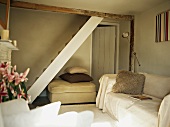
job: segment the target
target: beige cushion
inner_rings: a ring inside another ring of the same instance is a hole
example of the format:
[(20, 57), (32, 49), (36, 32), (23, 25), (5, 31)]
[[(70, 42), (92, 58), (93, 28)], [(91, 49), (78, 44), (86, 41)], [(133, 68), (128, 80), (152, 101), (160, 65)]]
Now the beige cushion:
[(116, 82), (112, 89), (113, 92), (118, 93), (133, 94), (141, 94), (143, 93), (143, 89), (145, 78), (146, 77), (142, 74), (139, 74), (128, 71), (121, 71), (117, 74), (116, 81)]
[(96, 96), (96, 92), (80, 92), (82, 93), (75, 92), (77, 93), (48, 93), (48, 97), (51, 103), (52, 102), (61, 101), (62, 104), (74, 103), (78, 103), (91, 102), (95, 102)]
[(161, 99), (165, 97), (165, 94), (166, 96), (169, 92), (170, 94), (170, 77), (156, 75), (150, 74), (146, 74), (146, 73), (144, 74), (146, 78), (145, 80), (144, 89), (144, 93), (150, 95), (154, 96)]
[(95, 92), (96, 90), (95, 85), (93, 83), (89, 82), (84, 82), (74, 83), (70, 83), (66, 81), (62, 80), (55, 80), (51, 82), (48, 86), (48, 91), (52, 93), (59, 93), (74, 92)]
[(69, 67), (65, 69), (65, 72), (72, 74), (77, 73), (87, 73), (88, 72), (85, 68), (81, 67)]

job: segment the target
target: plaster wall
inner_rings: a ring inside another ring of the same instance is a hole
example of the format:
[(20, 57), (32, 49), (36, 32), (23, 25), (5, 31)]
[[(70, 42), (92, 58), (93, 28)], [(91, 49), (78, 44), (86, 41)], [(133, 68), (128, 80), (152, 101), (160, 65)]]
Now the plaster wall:
[(156, 15), (169, 9), (170, 9), (170, 1), (166, 2), (165, 2), (162, 4), (135, 16), (135, 48), (137, 52), (141, 65), (141, 66), (137, 68), (139, 72), (144, 72), (156, 74), (165, 75), (170, 76), (170, 61), (169, 57), (170, 53), (170, 41), (157, 43), (155, 41), (155, 29), (156, 19)]
[(125, 39), (127, 38), (122, 38), (122, 33), (125, 32), (130, 32), (130, 21), (123, 21), (119, 22), (120, 26), (119, 24), (120, 28), (120, 36), (119, 41), (120, 39), (119, 46), (119, 70), (129, 70), (129, 54), (130, 44), (129, 39), (131, 38)]
[[(51, 61), (53, 59), (57, 56), (59, 51), (64, 48), (65, 45), (79, 29), (79, 27), (83, 25), (89, 17), (69, 14), (57, 13), (41, 11), (37, 11), (22, 9), (11, 8), (10, 19), (10, 39), (17, 39), (19, 51), (13, 51), (12, 56), (12, 65), (17, 65), (17, 70), (21, 72), (25, 71), (27, 67), (31, 68), (28, 78), (27, 86), (32, 85), (37, 77), (42, 73), (44, 68), (47, 68)], [(91, 56), (90, 54), (91, 46), (91, 40), (87, 39), (86, 43), (83, 44), (69, 61), (68, 60), (67, 66), (74, 66), (80, 65), (86, 68), (90, 71), (91, 64), (89, 60)], [(62, 73), (64, 72), (59, 72)]]

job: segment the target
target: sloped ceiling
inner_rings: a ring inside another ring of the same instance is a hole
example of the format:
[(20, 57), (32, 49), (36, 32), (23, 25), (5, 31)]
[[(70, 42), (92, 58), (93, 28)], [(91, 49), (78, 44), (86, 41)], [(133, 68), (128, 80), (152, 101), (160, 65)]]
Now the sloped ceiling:
[(95, 11), (108, 13), (121, 14), (136, 14), (152, 8), (155, 6), (170, 0), (13, 0), (16, 1), (21, 1), (34, 3), (41, 4), (49, 5), (54, 6), (64, 7), (71, 8), (81, 9)]

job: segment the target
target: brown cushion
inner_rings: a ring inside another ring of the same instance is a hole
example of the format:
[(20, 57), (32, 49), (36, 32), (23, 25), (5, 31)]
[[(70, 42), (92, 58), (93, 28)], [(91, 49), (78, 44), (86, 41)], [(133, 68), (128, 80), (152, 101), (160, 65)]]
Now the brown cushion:
[(84, 82), (88, 82), (93, 80), (92, 77), (86, 74), (82, 73), (76, 73), (74, 74), (66, 73), (59, 76), (61, 79), (62, 79), (71, 83)]
[(144, 84), (145, 80), (145, 76), (143, 74), (139, 74), (128, 71), (120, 71), (117, 75), (116, 79), (116, 83), (114, 85), (112, 89), (113, 92), (118, 93), (133, 94), (142, 94), (143, 92)]

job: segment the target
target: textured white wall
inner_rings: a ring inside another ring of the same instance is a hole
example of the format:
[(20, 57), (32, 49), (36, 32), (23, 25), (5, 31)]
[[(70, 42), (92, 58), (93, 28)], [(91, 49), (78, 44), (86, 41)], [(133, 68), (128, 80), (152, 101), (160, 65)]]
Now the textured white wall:
[(164, 75), (169, 75), (170, 77), (170, 41), (168, 42), (155, 43), (155, 23), (156, 15), (169, 9), (170, 9), (170, 1), (162, 4), (144, 12), (138, 15), (136, 15), (135, 20), (135, 47), (137, 51), (139, 58), (139, 59), (141, 63), (141, 67), (138, 67), (138, 71), (150, 73), (152, 73)]

